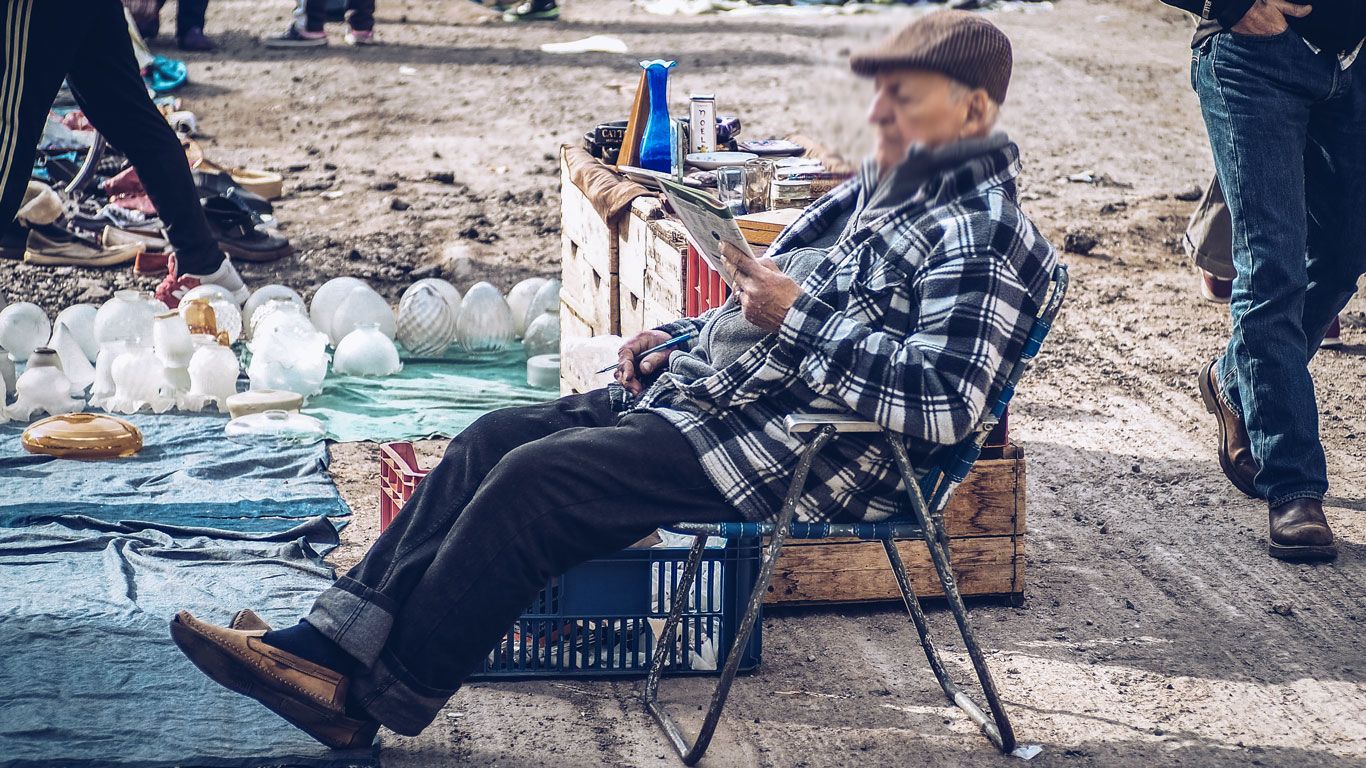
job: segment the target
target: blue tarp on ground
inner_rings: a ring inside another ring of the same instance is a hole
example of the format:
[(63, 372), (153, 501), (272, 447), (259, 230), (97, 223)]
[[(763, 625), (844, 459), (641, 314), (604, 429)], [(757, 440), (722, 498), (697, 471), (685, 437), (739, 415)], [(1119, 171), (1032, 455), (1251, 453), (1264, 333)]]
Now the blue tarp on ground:
[(275, 626), (294, 622), (331, 581), (332, 573), (320, 558), (339, 541), (333, 525), (319, 517), (285, 531), (255, 534), (140, 524), (113, 524), (87, 518), (68, 518), (22, 529), (0, 529), (0, 767), (57, 766), (72, 768), (98, 766), (377, 766), (377, 750), (330, 751), (250, 699), (224, 690), (195, 669), (170, 640), (167, 621), (182, 607), (221, 625), (239, 607), (251, 607)]
[(18, 527), (57, 515), (84, 515), (110, 522), (133, 520), (240, 531), (274, 531), (290, 529), (301, 520), (318, 516), (338, 517), (350, 514), (326, 471), (328, 461), (325, 443), (260, 447), (226, 442), (223, 431), (226, 415), (171, 413), (162, 415), (140, 414), (124, 417), (143, 431), (145, 447), (137, 456), (107, 461), (80, 461), (39, 456), (24, 451), (19, 439), (24, 424), (0, 424), (0, 527)]
[(329, 374), (321, 394), (309, 400), (303, 411), (324, 421), (329, 437), (340, 442), (405, 440), (454, 436), (483, 414), (504, 407), (540, 403), (558, 397), (558, 391), (529, 387), (526, 382), (526, 360), (520, 343), (509, 350), (480, 358), (452, 351), (446, 359), (407, 359), (399, 375), (373, 379)]

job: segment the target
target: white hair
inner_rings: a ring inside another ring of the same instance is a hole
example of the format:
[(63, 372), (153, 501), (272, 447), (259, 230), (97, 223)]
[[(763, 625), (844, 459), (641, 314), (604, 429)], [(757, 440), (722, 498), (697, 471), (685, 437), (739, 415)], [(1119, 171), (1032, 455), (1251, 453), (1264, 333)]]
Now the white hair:
[[(985, 89), (974, 87), (952, 79), (951, 84), (952, 95), (955, 101), (960, 101), (979, 91), (985, 93)], [(994, 128), (999, 116), (1000, 104), (987, 93), (986, 98), (987, 107), (984, 121), (988, 129)]]

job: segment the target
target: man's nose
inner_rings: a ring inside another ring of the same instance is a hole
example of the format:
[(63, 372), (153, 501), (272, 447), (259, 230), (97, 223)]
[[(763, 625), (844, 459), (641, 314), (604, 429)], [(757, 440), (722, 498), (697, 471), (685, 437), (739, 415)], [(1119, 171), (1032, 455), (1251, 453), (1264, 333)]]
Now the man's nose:
[(877, 90), (874, 94), (868, 110), (867, 117), (869, 123), (875, 125), (887, 122), (890, 118), (891, 112), (887, 97), (883, 92)]

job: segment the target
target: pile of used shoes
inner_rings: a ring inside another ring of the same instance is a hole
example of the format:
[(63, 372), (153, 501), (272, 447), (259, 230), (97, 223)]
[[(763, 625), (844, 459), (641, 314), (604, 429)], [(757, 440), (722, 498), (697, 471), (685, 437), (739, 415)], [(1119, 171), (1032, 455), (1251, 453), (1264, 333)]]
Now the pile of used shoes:
[[(164, 225), (135, 170), (116, 149), (99, 140), (79, 110), (57, 107), (47, 125), (24, 206), (14, 223), (0, 231), (0, 258), (21, 259), (35, 265), (105, 267), (134, 263), (134, 273), (149, 276), (165, 275), (173, 253)], [(235, 260), (259, 262), (280, 259), (293, 253), (288, 240), (278, 231), (271, 200), (282, 195), (283, 178), (272, 172), (219, 166), (206, 158), (201, 148), (186, 137), (186, 157), (211, 231), (224, 251)], [(188, 113), (176, 111), (177, 103), (160, 104), (170, 119), (183, 120)]]

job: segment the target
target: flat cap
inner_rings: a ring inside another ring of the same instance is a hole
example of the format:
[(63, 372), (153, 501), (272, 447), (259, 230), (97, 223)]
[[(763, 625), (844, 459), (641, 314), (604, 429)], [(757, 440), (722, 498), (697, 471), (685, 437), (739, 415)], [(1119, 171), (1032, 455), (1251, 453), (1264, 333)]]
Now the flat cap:
[(914, 69), (935, 71), (973, 88), (982, 88), (998, 103), (1004, 102), (1012, 69), (1012, 53), (1010, 41), (1002, 31), (985, 18), (966, 11), (945, 10), (927, 14), (875, 45), (854, 53), (850, 58), (850, 67), (859, 75), (872, 76), (885, 70)]

